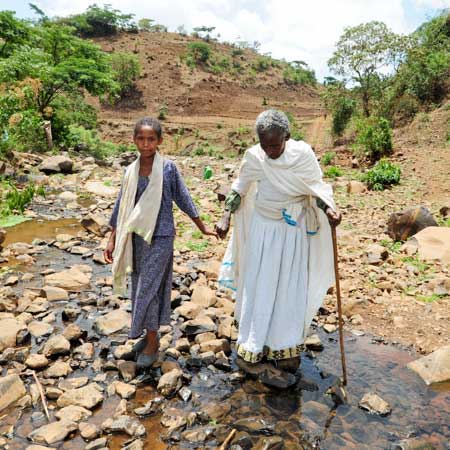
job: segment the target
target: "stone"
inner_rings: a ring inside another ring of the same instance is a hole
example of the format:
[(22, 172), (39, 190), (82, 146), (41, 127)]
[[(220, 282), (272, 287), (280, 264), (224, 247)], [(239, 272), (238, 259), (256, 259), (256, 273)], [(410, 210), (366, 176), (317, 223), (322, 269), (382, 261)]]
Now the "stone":
[(73, 323), (71, 323), (65, 328), (63, 332), (63, 335), (67, 340), (72, 341), (78, 339), (82, 336), (83, 332), (79, 326)]
[(8, 348), (16, 346), (16, 341), (18, 333), (22, 330), (26, 328), (26, 326), (18, 321), (14, 318), (6, 318), (0, 320), (0, 352)]
[(58, 196), (59, 199), (65, 202), (69, 202), (76, 201), (78, 197), (77, 196), (75, 193), (69, 191), (65, 191), (61, 193)]
[(199, 271), (204, 273), (208, 278), (215, 279), (218, 277), (222, 263), (220, 261), (214, 260), (209, 260), (198, 263), (197, 262), (194, 266), (195, 269)]
[(123, 447), (122, 446), (122, 450), (144, 450), (144, 442), (140, 439), (136, 439), (138, 440), (135, 440), (129, 444)]
[(450, 264), (450, 227), (436, 227), (430, 226), (415, 234), (407, 243), (408, 246), (414, 246), (417, 250), (419, 257), (422, 259), (433, 262), (437, 260), (444, 264)]
[(324, 348), (319, 336), (317, 334), (313, 334), (305, 339), (304, 344), (306, 348), (311, 350), (320, 351)]
[(192, 429), (184, 431), (181, 435), (184, 440), (193, 443), (197, 443), (197, 444), (205, 442), (208, 438), (210, 436), (214, 433), (214, 427), (210, 426), (204, 426)]
[(284, 447), (284, 441), (282, 437), (278, 436), (271, 436), (269, 437), (262, 437), (259, 439), (254, 447), (255, 450), (272, 450), (283, 449)]
[(169, 397), (173, 395), (181, 388), (182, 384), (181, 380), (183, 373), (180, 369), (174, 369), (173, 370), (162, 375), (158, 383), (157, 389), (160, 393), (166, 397)]
[(238, 420), (233, 423), (234, 428), (240, 431), (244, 431), (250, 434), (255, 435), (263, 434), (266, 435), (270, 435), (274, 434), (275, 427), (274, 423), (268, 421), (261, 417), (250, 417)]
[(108, 432), (113, 432), (126, 433), (131, 436), (136, 437), (144, 436), (146, 433), (145, 427), (138, 420), (125, 415), (123, 415), (114, 419), (110, 418), (103, 422), (101, 427), (103, 431)]
[(201, 305), (189, 301), (183, 303), (178, 307), (174, 310), (174, 312), (185, 318), (189, 320), (191, 319), (195, 319), (199, 313), (204, 309)]
[(83, 421), (87, 419), (92, 415), (91, 411), (82, 407), (74, 405), (70, 405), (61, 409), (55, 413), (55, 417), (61, 420), (68, 420), (74, 422), (79, 422)]
[(395, 241), (405, 241), (410, 237), (422, 230), (428, 227), (437, 227), (438, 225), (431, 213), (427, 208), (422, 206), (391, 214), (387, 224), (387, 234)]
[(58, 385), (59, 388), (63, 391), (67, 391), (72, 389), (76, 389), (86, 385), (89, 381), (89, 377), (75, 377), (71, 378), (68, 378), (60, 381)]
[(202, 306), (205, 308), (210, 308), (208, 307), (214, 306), (217, 300), (214, 291), (206, 286), (198, 285), (194, 287), (191, 299), (191, 302)]
[(72, 369), (69, 363), (67, 362), (62, 361), (58, 361), (53, 364), (46, 370), (44, 374), (46, 378), (55, 378), (64, 377), (71, 373)]
[(36, 370), (44, 368), (49, 364), (49, 361), (44, 355), (40, 354), (32, 354), (28, 356), (28, 357), (25, 361), (25, 365), (31, 369), (35, 369)]
[(332, 333), (336, 331), (338, 327), (336, 325), (332, 324), (325, 324), (323, 327), (324, 330), (328, 333)]
[(50, 157), (43, 160), (38, 169), (48, 175), (56, 173), (63, 173), (65, 174), (72, 173), (73, 167), (73, 163), (71, 159), (66, 156), (60, 155), (56, 155)]
[(57, 404), (59, 407), (63, 407), (73, 405), (81, 406), (90, 410), (103, 401), (103, 396), (97, 388), (95, 383), (91, 383), (86, 386), (76, 389), (69, 390), (62, 394), (58, 399)]
[(450, 381), (450, 345), (440, 348), (428, 355), (411, 362), (407, 366), (407, 367), (417, 373), (424, 381), (428, 385), (441, 382)]
[(187, 335), (194, 335), (206, 332), (216, 332), (216, 326), (214, 322), (208, 317), (204, 316), (205, 317), (201, 317), (191, 320), (187, 321), (180, 326), (181, 331)]
[(204, 342), (200, 345), (200, 349), (201, 353), (211, 351), (215, 353), (222, 351), (228, 355), (231, 351), (229, 342), (225, 339), (215, 339), (213, 340)]
[(232, 317), (226, 316), (227, 317), (220, 318), (219, 322), (218, 331), (218, 336), (219, 338), (223, 338), (235, 340), (237, 337), (236, 329), (234, 326), (234, 320)]
[(43, 349), (42, 354), (47, 357), (56, 355), (65, 354), (69, 353), (71, 348), (70, 343), (63, 335), (56, 335), (50, 337), (45, 344)]
[(58, 450), (54, 447), (51, 447), (38, 445), (31, 445), (26, 447), (26, 450)]
[(90, 284), (90, 277), (75, 267), (72, 267), (71, 269), (51, 274), (45, 276), (44, 283), (51, 286), (55, 286), (70, 291), (78, 292), (87, 288)]
[(7, 375), (3, 377), (0, 377), (0, 412), (17, 401), (19, 400), (27, 394), (24, 384), (19, 376), (15, 374)]
[(161, 366), (161, 372), (164, 374), (174, 369), (180, 369), (180, 366), (178, 362), (174, 361), (167, 360), (163, 362)]
[(144, 416), (156, 414), (160, 412), (164, 403), (164, 398), (162, 397), (156, 397), (146, 403), (143, 407), (141, 407), (134, 409), (134, 413), (139, 416)]
[(107, 232), (108, 232), (109, 228), (108, 220), (103, 214), (99, 213), (92, 213), (87, 216), (83, 218), (80, 222), (83, 228), (99, 237), (104, 237)]
[(195, 336), (195, 343), (198, 344), (202, 344), (202, 343), (216, 339), (216, 334), (212, 332), (208, 332), (204, 333), (198, 334)]
[(60, 420), (41, 427), (31, 432), (28, 437), (34, 442), (45, 443), (50, 445), (63, 440), (73, 431), (78, 430), (78, 425), (74, 422), (66, 420)]
[(9, 276), (4, 283), (4, 286), (12, 286), (18, 283), (19, 279), (17, 276)]
[(117, 365), (120, 374), (125, 381), (128, 382), (134, 379), (135, 378), (137, 369), (136, 364), (134, 361), (119, 361)]
[(181, 352), (189, 352), (191, 345), (188, 339), (186, 338), (179, 338), (175, 343), (175, 349)]
[(107, 186), (101, 181), (87, 181), (84, 187), (87, 191), (97, 196), (111, 198), (115, 198), (117, 195), (119, 190), (117, 187)]
[(130, 327), (131, 325), (131, 315), (127, 312), (121, 309), (117, 309), (97, 318), (95, 321), (95, 325), (98, 332), (104, 335), (109, 335), (121, 331)]
[(115, 391), (121, 398), (126, 399), (130, 398), (135, 395), (136, 391), (136, 387), (126, 383), (118, 381), (117, 381), (115, 382), (114, 383)]
[(390, 414), (391, 408), (389, 404), (376, 394), (370, 392), (365, 394), (359, 403), (359, 406), (363, 409), (367, 410), (371, 414), (377, 414), (383, 416)]
[(380, 245), (376, 244), (372, 244), (367, 247), (365, 251), (366, 257), (368, 264), (375, 265), (380, 265), (388, 258), (389, 254), (388, 250), (384, 247)]
[(358, 194), (363, 193), (367, 191), (367, 187), (363, 182), (353, 180), (348, 182), (347, 187), (347, 193), (354, 194)]
[(53, 331), (53, 326), (47, 323), (40, 321), (33, 321), (28, 324), (28, 330), (33, 337), (40, 337), (51, 334)]
[(6, 238), (7, 232), (2, 228), (0, 228), (0, 248), (1, 246), (4, 242)]
[(219, 421), (225, 418), (229, 414), (231, 410), (231, 406), (229, 403), (225, 403), (221, 402), (222, 403), (210, 403), (206, 404), (203, 410), (211, 420), (215, 421)]
[(185, 402), (186, 402), (190, 399), (192, 395), (192, 391), (188, 388), (185, 386), (178, 391), (178, 396)]
[(101, 438), (99, 438), (86, 445), (87, 446), (83, 449), (86, 450), (99, 450), (107, 448), (107, 438), (103, 437)]
[(95, 424), (91, 423), (81, 422), (79, 426), (80, 433), (83, 439), (90, 440), (96, 439), (99, 435), (100, 434), (100, 430)]

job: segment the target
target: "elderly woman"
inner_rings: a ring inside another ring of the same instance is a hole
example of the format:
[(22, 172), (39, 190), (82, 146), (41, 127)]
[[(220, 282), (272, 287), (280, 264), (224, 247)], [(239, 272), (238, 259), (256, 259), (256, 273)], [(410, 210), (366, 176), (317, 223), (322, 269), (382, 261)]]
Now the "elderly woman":
[(239, 324), (237, 347), (240, 363), (257, 363), (264, 357), (276, 361), (278, 368), (293, 370), (297, 369), (300, 359), (301, 347), (313, 318), (319, 308), (328, 289), (334, 283), (333, 254), (330, 225), (335, 226), (340, 223), (341, 217), (334, 204), (331, 187), (322, 181), (322, 173), (314, 153), (307, 143), (290, 139), (289, 121), (284, 113), (276, 110), (267, 110), (259, 115), (256, 122), (256, 130), (260, 143), (246, 151), (239, 172), (225, 203), (225, 213), (215, 228), (220, 237), (224, 238), (229, 230), (231, 214), (234, 214), (234, 229), (226, 251), (219, 278), (221, 284), (234, 290), (236, 294), (235, 317)]

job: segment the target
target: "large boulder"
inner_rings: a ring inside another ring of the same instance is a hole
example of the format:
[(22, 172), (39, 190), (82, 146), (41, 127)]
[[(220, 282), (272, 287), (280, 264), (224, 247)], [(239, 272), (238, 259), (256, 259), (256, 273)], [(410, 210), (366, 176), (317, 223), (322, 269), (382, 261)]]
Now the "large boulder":
[(46, 174), (63, 173), (67, 174), (68, 173), (72, 173), (73, 167), (73, 161), (66, 156), (61, 155), (57, 155), (45, 159), (39, 167), (39, 170)]
[(450, 227), (427, 227), (412, 237), (405, 245), (413, 249), (417, 250), (418, 254), (421, 258), (429, 261), (433, 261), (437, 260), (444, 264), (450, 264)]
[(24, 324), (18, 321), (14, 318), (7, 318), (0, 320), (0, 352), (7, 348), (16, 346), (16, 340), (17, 334), (23, 329), (27, 327)]
[(77, 292), (86, 288), (90, 285), (90, 278), (88, 274), (80, 270), (76, 267), (72, 267), (71, 269), (56, 273), (44, 276), (44, 284), (57, 287), (71, 291)]
[(103, 396), (95, 383), (92, 383), (87, 385), (80, 388), (67, 390), (59, 397), (57, 401), (57, 405), (62, 408), (66, 407), (71, 405), (80, 406), (87, 409), (91, 409), (103, 401)]
[(81, 225), (88, 231), (98, 236), (103, 237), (109, 229), (108, 221), (104, 215), (99, 213), (90, 214), (81, 220)]
[(438, 225), (431, 213), (426, 207), (417, 207), (400, 212), (393, 213), (389, 218), (387, 226), (388, 226), (387, 233), (394, 241), (405, 241), (410, 237), (427, 227), (436, 227)]
[(107, 186), (104, 182), (100, 181), (88, 181), (85, 185), (85, 189), (89, 192), (97, 196), (106, 197), (116, 197), (118, 193), (119, 189), (117, 187)]
[(0, 378), (0, 412), (21, 398), (27, 394), (24, 384), (19, 376), (15, 374), (9, 375)]
[(450, 380), (450, 345), (448, 346), (442, 347), (432, 353), (417, 360), (410, 362), (407, 367), (417, 373), (425, 382), (428, 385), (435, 383), (444, 382)]
[(63, 440), (73, 431), (78, 430), (78, 425), (74, 422), (67, 420), (61, 420), (43, 426), (35, 430), (30, 433), (29, 437), (33, 442), (44, 443), (50, 445)]

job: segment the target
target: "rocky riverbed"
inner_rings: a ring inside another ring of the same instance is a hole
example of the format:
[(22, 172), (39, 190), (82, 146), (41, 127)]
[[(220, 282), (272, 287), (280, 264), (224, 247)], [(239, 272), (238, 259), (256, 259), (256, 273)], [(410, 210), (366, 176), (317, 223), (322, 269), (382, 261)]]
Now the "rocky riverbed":
[[(1, 256), (0, 323), (0, 445), (9, 449), (61, 448), (68, 449), (216, 448), (337, 448), (374, 449), (399, 448), (445, 448), (450, 437), (449, 386), (443, 382), (449, 371), (448, 362), (448, 269), (444, 261), (425, 262), (408, 251), (380, 246), (383, 208), (375, 208), (369, 225), (363, 228), (353, 205), (364, 200), (375, 206), (380, 199), (371, 193), (346, 194), (347, 180), (336, 183), (338, 201), (347, 217), (340, 234), (349, 383), (344, 392), (339, 379), (341, 373), (334, 298), (331, 292), (314, 322), (293, 386), (281, 390), (291, 378), (274, 368), (247, 375), (235, 365), (234, 342), (237, 331), (233, 323), (233, 299), (217, 287), (217, 277), (225, 244), (200, 237), (186, 218), (176, 212), (178, 235), (175, 256), (171, 326), (161, 328), (161, 356), (153, 371), (137, 374), (131, 340), (127, 340), (131, 303), (112, 294), (110, 270), (101, 257), (108, 235), (107, 221), (117, 192), (123, 165), (132, 157), (125, 155), (108, 167), (99, 167), (92, 158), (80, 159), (68, 171), (74, 174), (42, 176), (35, 170), (39, 161), (23, 161), (32, 179), (46, 186), (48, 196), (36, 199), (26, 214), (32, 220), (7, 231)], [(220, 212), (218, 197), (231, 180), (238, 165), (237, 160), (219, 161), (204, 159), (179, 158), (177, 162), (206, 221), (213, 224)], [(418, 335), (419, 342), (409, 338), (410, 314), (420, 310), (425, 324), (430, 313), (434, 329)], [(431, 387), (406, 365), (420, 357), (413, 347), (423, 353), (438, 351), (429, 367), (436, 369), (434, 373), (415, 367)], [(417, 295), (429, 296), (438, 292), (442, 298), (437, 302), (420, 304)], [(202, 181), (202, 171), (209, 164), (215, 174), (211, 180)], [(394, 199), (387, 193), (384, 204)]]

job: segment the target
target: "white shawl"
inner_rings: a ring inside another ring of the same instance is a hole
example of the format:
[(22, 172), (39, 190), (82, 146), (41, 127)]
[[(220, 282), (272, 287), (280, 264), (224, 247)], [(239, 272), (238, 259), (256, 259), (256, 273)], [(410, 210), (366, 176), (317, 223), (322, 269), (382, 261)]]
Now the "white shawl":
[(151, 243), (159, 212), (162, 197), (163, 177), (163, 157), (157, 152), (154, 157), (152, 170), (147, 187), (136, 204), (135, 200), (139, 176), (140, 162), (140, 157), (126, 168), (122, 184), (122, 192), (118, 216), (115, 247), (113, 254), (113, 263), (112, 267), (114, 290), (118, 295), (126, 295), (126, 275), (132, 272), (133, 265), (132, 233), (140, 235), (149, 245)]
[[(316, 206), (315, 197), (318, 197), (334, 210), (336, 209), (331, 186), (322, 181), (322, 172), (313, 151), (309, 145), (302, 141), (288, 140), (284, 153), (277, 159), (269, 159), (259, 144), (247, 150), (243, 159), (238, 178), (232, 185), (232, 189), (241, 195), (241, 205), (234, 215), (234, 228), (224, 258), (219, 277), (219, 284), (241, 293), (245, 269), (246, 244), (252, 215), (255, 209), (261, 214), (272, 219), (283, 221), (283, 210), (293, 219), (299, 221), (306, 215), (311, 217), (311, 224), (315, 216), (318, 222), (313, 230), (307, 222), (309, 244), (308, 267), (308, 293), (305, 323), (305, 332), (322, 302), (328, 288), (334, 284), (333, 251), (330, 226), (326, 214)], [(270, 183), (286, 197), (286, 202), (269, 202), (257, 195), (258, 181), (268, 179)], [(237, 298), (235, 315), (238, 320), (240, 315), (240, 298)], [(314, 209), (314, 215), (309, 214)]]

